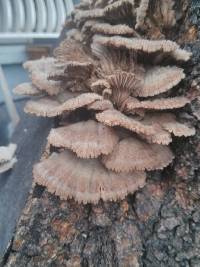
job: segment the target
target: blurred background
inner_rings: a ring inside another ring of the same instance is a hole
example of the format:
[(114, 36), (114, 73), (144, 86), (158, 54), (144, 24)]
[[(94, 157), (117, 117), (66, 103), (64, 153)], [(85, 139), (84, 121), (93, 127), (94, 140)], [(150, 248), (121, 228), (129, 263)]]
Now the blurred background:
[(28, 80), (29, 79), (26, 71), (24, 71), (22, 66), (23, 62), (29, 59), (36, 59), (42, 56), (47, 56), (58, 41), (59, 36), (67, 16), (69, 16), (77, 1), (69, 0), (0, 0), (0, 146), (8, 144), (10, 136), (11, 136), (19, 120), (20, 102), (24, 100), (12, 94), (12, 89), (17, 85)]

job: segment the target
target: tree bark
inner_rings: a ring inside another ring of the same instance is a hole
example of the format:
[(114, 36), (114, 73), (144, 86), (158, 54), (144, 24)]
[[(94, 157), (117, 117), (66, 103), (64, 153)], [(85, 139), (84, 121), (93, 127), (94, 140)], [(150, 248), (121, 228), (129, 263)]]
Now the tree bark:
[[(5, 266), (10, 267), (47, 267), (60, 266), (105, 267), (109, 266), (118, 267), (138, 267), (142, 266), (153, 267), (196, 267), (200, 266), (200, 211), (199, 207), (200, 201), (200, 165), (199, 161), (200, 151), (200, 125), (198, 121), (199, 107), (198, 100), (193, 100), (191, 106), (186, 106), (184, 114), (178, 115), (180, 119), (189, 121), (190, 125), (196, 127), (196, 135), (191, 138), (183, 139), (173, 142), (173, 150), (176, 156), (176, 160), (172, 166), (163, 172), (156, 172), (149, 174), (146, 186), (135, 194), (128, 196), (125, 200), (115, 203), (109, 202), (105, 203), (101, 202), (97, 205), (80, 205), (73, 201), (63, 201), (48, 192), (41, 186), (34, 187), (17, 227), (13, 242), (8, 252), (5, 261)], [(198, 88), (198, 78), (200, 71), (200, 44), (199, 40), (200, 20), (200, 6), (197, 1), (192, 1), (185, 12), (184, 17), (176, 27), (171, 36), (182, 42), (184, 47), (194, 53), (191, 61), (185, 65), (186, 78), (180, 90), (186, 93), (192, 98), (199, 95), (199, 91), (192, 86), (192, 82)], [(177, 8), (177, 12), (183, 12)]]

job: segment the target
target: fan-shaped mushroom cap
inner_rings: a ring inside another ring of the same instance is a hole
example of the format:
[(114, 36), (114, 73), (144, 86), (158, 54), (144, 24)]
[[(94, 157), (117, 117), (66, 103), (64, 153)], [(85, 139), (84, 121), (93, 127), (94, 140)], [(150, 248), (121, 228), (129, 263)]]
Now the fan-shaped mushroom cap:
[(195, 129), (193, 128), (188, 127), (188, 126), (183, 124), (176, 121), (176, 117), (175, 115), (170, 113), (166, 113), (158, 114), (153, 113), (151, 114), (147, 114), (149, 115), (145, 116), (144, 121), (148, 121), (149, 123), (153, 123), (161, 125), (162, 128), (169, 132), (174, 134), (176, 136), (181, 137), (179, 136), (184, 136), (186, 137), (191, 136), (195, 134)]
[(43, 98), (36, 100), (31, 100), (27, 102), (24, 108), (24, 110), (26, 113), (35, 114), (36, 116), (49, 117), (54, 117), (60, 114), (60, 110), (59, 108), (61, 104), (56, 100), (49, 97), (43, 97)]
[(98, 100), (91, 104), (87, 106), (88, 109), (95, 110), (103, 111), (108, 109), (112, 109), (114, 108), (112, 102), (108, 100), (102, 99), (104, 100)]
[(48, 79), (48, 78), (50, 74), (51, 73), (56, 70), (55, 63), (55, 59), (53, 58), (41, 58), (41, 59), (33, 61), (28, 61), (24, 63), (24, 67), (30, 72), (31, 80), (34, 86), (35, 86), (40, 90), (46, 92), (50, 95), (56, 95), (61, 92), (64, 88), (63, 89), (63, 84), (59, 81), (52, 81)]
[(190, 103), (190, 101), (188, 98), (184, 97), (174, 97), (170, 98), (163, 98), (151, 100), (143, 101), (138, 101), (133, 98), (129, 98), (129, 99), (126, 104), (126, 109), (129, 111), (136, 109), (152, 109), (157, 110), (172, 109), (179, 108), (184, 106), (188, 103)]
[(29, 95), (27, 96), (36, 95), (41, 95), (41, 91), (36, 88), (33, 84), (26, 82), (27, 83), (23, 83), (19, 85), (13, 89), (13, 93), (19, 95)]
[[(60, 99), (56, 98), (53, 99), (49, 97), (44, 97), (38, 100), (33, 101), (31, 100), (27, 102), (25, 106), (24, 111), (28, 113), (35, 114), (36, 116), (53, 117), (57, 116), (61, 114), (65, 111), (71, 111), (90, 104), (94, 102), (96, 100), (101, 100), (102, 98), (101, 96), (94, 93), (86, 93), (76, 96), (78, 97), (73, 97), (73, 93), (69, 93), (69, 97), (68, 99), (66, 98), (64, 102), (61, 104), (58, 100)], [(60, 98), (63, 100), (63, 94)]]
[(93, 38), (93, 42), (96, 43), (106, 46), (110, 46), (116, 48), (124, 48), (137, 51), (142, 51), (148, 53), (161, 52), (170, 53), (171, 56), (175, 57), (175, 58), (179, 56), (186, 59), (187, 54), (189, 58), (190, 53), (184, 50), (180, 49), (178, 45), (174, 42), (169, 40), (151, 40), (135, 38), (128, 38), (120, 36), (113, 36), (109, 37), (107, 36), (95, 35)]
[(17, 147), (16, 144), (11, 144), (13, 143), (9, 144), (8, 146), (0, 146), (0, 163), (2, 163), (10, 161), (13, 157), (15, 153)]
[(128, 26), (124, 24), (114, 25), (112, 25), (108, 23), (97, 23), (92, 26), (92, 31), (95, 33), (109, 35), (133, 35), (134, 31), (133, 29)]
[(97, 100), (101, 100), (103, 99), (102, 96), (99, 95), (94, 93), (84, 93), (72, 99), (70, 99), (62, 104), (62, 108), (60, 109), (67, 110), (74, 110), (76, 109), (90, 104)]
[(151, 120), (145, 120), (139, 121), (135, 119), (126, 116), (120, 112), (114, 109), (112, 110), (107, 110), (97, 114), (96, 116), (97, 120), (109, 126), (120, 126), (129, 130), (135, 132), (141, 136), (143, 138), (147, 140), (151, 143), (162, 144), (166, 145), (170, 143), (172, 141), (171, 136), (166, 130), (162, 129), (162, 127), (157, 123), (152, 123)]
[(56, 69), (49, 73), (48, 79), (50, 80), (59, 81), (64, 81), (66, 86), (66, 81), (70, 81), (73, 79), (79, 79), (86, 80), (90, 78), (93, 69), (93, 65), (91, 63), (87, 62), (84, 63), (75, 61), (74, 62), (70, 61), (65, 64), (63, 63), (56, 65), (57, 69)]
[[(151, 123), (150, 125), (154, 128), (154, 134), (150, 135), (142, 134), (140, 134), (140, 138), (141, 137), (150, 143), (152, 143), (162, 145), (167, 145), (172, 142), (172, 138), (170, 133), (159, 125), (160, 124), (155, 124)], [(149, 125), (148, 122), (147, 125)]]
[(162, 93), (170, 89), (179, 83), (185, 76), (184, 72), (183, 74), (183, 69), (176, 67), (162, 67), (158, 66), (160, 67), (153, 67), (148, 70), (145, 75), (143, 85), (134, 92), (133, 92), (135, 96), (145, 97), (152, 96)]
[(54, 50), (54, 55), (56, 59), (60, 62), (62, 62), (65, 64), (74, 64), (72, 65), (78, 64), (74, 62), (76, 62), (86, 64), (92, 65), (90, 64), (94, 61), (84, 52), (83, 48), (80, 43), (74, 40), (70, 39), (65, 39), (65, 40), (61, 42), (59, 46)]
[(88, 121), (84, 121), (73, 124), (63, 127), (52, 129), (49, 135), (48, 140), (51, 145), (58, 147), (62, 147), (70, 149), (77, 154), (78, 157), (85, 158), (96, 158), (102, 154), (109, 154), (117, 143), (118, 141), (118, 137), (115, 133), (113, 129), (95, 121), (90, 120)]
[(119, 174), (106, 170), (100, 162), (96, 159), (78, 159), (73, 153), (68, 151), (65, 151), (59, 154), (54, 153), (47, 159), (35, 165), (33, 172), (35, 182), (44, 186), (47, 186), (48, 191), (59, 196), (63, 199), (67, 199), (72, 197), (79, 202), (88, 203), (88, 202), (97, 203), (101, 198), (105, 201), (111, 200), (122, 199), (129, 193), (132, 193), (145, 185), (145, 173), (136, 171), (127, 174), (123, 173)]
[(127, 129), (135, 132), (139, 134), (143, 134), (150, 135), (154, 133), (154, 129), (152, 126), (146, 125), (145, 125), (139, 121), (136, 121), (138, 120), (126, 116), (122, 113), (114, 109), (110, 110), (106, 110), (100, 113), (96, 114), (96, 117), (98, 121), (106, 125), (111, 126), (120, 126)]
[(61, 81), (53, 81), (48, 79), (50, 73), (51, 73), (50, 69), (48, 73), (41, 72), (38, 68), (38, 71), (36, 71), (32, 72), (31, 76), (31, 80), (34, 85), (40, 90), (43, 91), (52, 96), (55, 95), (59, 94), (64, 88), (64, 86), (59, 82)]
[(109, 46), (117, 48), (126, 48), (132, 50), (137, 50), (146, 52), (150, 53), (158, 51), (169, 52), (171, 52), (177, 49), (178, 49), (178, 45), (175, 42), (167, 40), (151, 40), (135, 38), (129, 38), (118, 36), (114, 36), (110, 37), (98, 35), (94, 36), (94, 42), (96, 42), (102, 45)]
[(48, 69), (50, 65), (55, 63), (55, 59), (52, 57), (42, 57), (41, 59), (33, 60), (29, 60), (24, 63), (23, 66), (26, 70), (31, 73), (32, 72), (36, 70), (42, 66), (43, 68), (47, 67)]
[(133, 15), (133, 10), (135, 2), (134, 0), (118, 0), (110, 4), (108, 4), (104, 9), (103, 15), (107, 17), (107, 18), (118, 19), (129, 16), (129, 15)]
[(104, 10), (100, 8), (95, 8), (97, 9), (87, 10), (76, 10), (75, 13), (75, 21), (79, 21), (78, 22), (87, 20), (88, 19), (100, 18), (104, 17)]
[(129, 172), (135, 170), (151, 170), (162, 169), (171, 163), (174, 157), (170, 149), (166, 146), (154, 144), (149, 144), (136, 138), (132, 137), (131, 138), (127, 138), (120, 141), (115, 147), (112, 153), (103, 157), (102, 161), (105, 166), (109, 169), (113, 171), (120, 172)]

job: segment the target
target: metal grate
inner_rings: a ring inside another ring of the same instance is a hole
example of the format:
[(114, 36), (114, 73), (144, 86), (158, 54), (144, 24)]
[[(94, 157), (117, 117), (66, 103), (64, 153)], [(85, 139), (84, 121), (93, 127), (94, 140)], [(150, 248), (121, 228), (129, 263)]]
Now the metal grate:
[(37, 38), (41, 39), (48, 38), (57, 38), (67, 15), (69, 15), (73, 9), (73, 0), (0, 0), (0, 38), (8, 39), (11, 38), (23, 39), (30, 38)]

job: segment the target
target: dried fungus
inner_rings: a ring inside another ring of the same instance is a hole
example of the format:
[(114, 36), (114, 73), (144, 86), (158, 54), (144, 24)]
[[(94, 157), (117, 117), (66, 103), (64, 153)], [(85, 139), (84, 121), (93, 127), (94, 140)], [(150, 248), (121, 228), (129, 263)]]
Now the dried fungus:
[[(158, 1), (153, 8), (148, 0), (135, 1), (125, 0), (110, 1), (104, 0), (93, 0), (91, 1), (82, 1), (75, 9), (66, 26), (69, 30), (66, 39), (54, 50), (54, 57), (31, 61), (24, 64), (30, 75), (31, 83), (19, 85), (14, 91), (19, 94), (40, 96), (28, 101), (25, 107), (25, 112), (41, 116), (58, 118), (57, 127), (52, 129), (48, 137), (48, 143), (51, 147), (49, 155), (34, 166), (33, 172), (36, 183), (46, 186), (48, 190), (64, 199), (73, 198), (79, 202), (88, 203), (97, 203), (100, 199), (107, 200), (123, 199), (128, 193), (133, 193), (145, 185), (145, 171), (161, 170), (169, 165), (175, 157), (169, 145), (173, 140), (173, 136), (191, 136), (195, 134), (195, 130), (178, 121), (173, 111), (182, 108), (190, 102), (188, 98), (177, 93), (179, 84), (185, 77), (184, 71), (180, 66), (183, 61), (189, 61), (191, 53), (181, 48), (176, 42), (164, 39), (165, 29), (173, 26), (176, 20), (173, 8), (174, 0)], [(161, 38), (151, 37), (148, 29), (155, 24), (160, 25), (159, 29)], [(152, 9), (153, 18), (149, 16), (149, 8)], [(174, 66), (178, 60), (179, 66)]]

